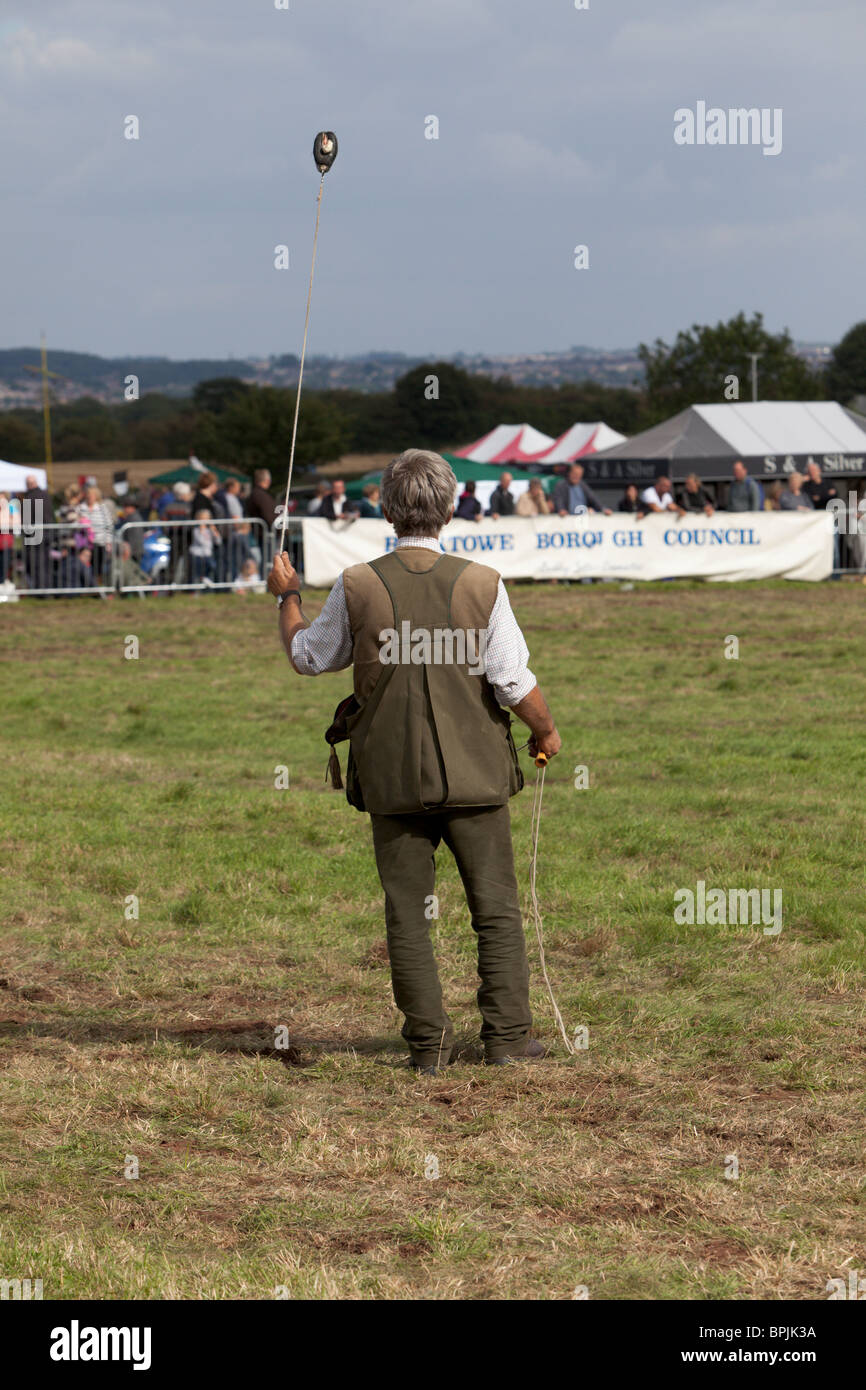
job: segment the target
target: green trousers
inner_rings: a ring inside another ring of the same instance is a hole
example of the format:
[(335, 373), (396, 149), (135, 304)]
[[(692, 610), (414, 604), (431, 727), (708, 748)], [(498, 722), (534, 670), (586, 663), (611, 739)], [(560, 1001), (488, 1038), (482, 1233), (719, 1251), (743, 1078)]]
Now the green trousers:
[(435, 887), (435, 851), (443, 841), (455, 857), (478, 941), (478, 971), (481, 981), (477, 996), (482, 1019), (481, 1035), (488, 1058), (519, 1050), (531, 1025), (528, 991), (528, 968), (514, 866), (508, 805), (449, 809), (423, 814), (370, 816), (378, 872), (386, 897), (386, 923), (394, 999), (405, 1020), (402, 1032), (416, 1066), (443, 1065), (448, 1061), (453, 1041), (453, 1026), (443, 1006), (441, 989), (430, 935)]

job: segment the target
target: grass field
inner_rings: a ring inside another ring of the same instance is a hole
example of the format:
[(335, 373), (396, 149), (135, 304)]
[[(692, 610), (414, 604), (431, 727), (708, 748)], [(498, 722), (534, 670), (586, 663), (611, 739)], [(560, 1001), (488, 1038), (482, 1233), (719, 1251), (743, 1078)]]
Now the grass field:
[[(271, 1298), (278, 1287), (294, 1298), (570, 1299), (581, 1285), (592, 1299), (826, 1298), (826, 1280), (866, 1266), (864, 935), (866, 590), (855, 584), (794, 585), (512, 586), (510, 595), (565, 742), (546, 779), (538, 878), (550, 971), (567, 1027), (589, 1026), (589, 1048), (570, 1059), (557, 1042), (531, 939), (535, 1032), (555, 1048), (544, 1064), (489, 1070), (478, 1065), (473, 938), (453, 862), (440, 852), (441, 916), (434, 926), (446, 1002), (461, 1036), (461, 1058), (438, 1080), (411, 1077), (390, 991), (381, 901), (367, 822), (325, 785), (325, 728), (351, 677), (296, 678), (280, 652), (272, 600), (225, 597), (20, 603), (0, 611), (4, 725), (0, 1009), (0, 1277), (42, 1278), (45, 1297)], [(770, 937), (758, 926), (676, 925), (673, 893), (696, 884), (784, 891), (784, 928)], [(526, 888), (532, 768), (526, 791), (511, 803), (519, 876)], [(590, 788), (574, 789), (575, 765), (589, 767)], [(289, 790), (274, 789), (277, 765), (289, 767)], [(139, 660), (124, 659), (126, 636), (139, 638)], [(739, 637), (739, 660), (724, 659), (727, 636)], [(277, 1026), (287, 1027), (290, 1048), (274, 1049)], [(312, 617), (325, 595), (311, 592), (305, 606)]]

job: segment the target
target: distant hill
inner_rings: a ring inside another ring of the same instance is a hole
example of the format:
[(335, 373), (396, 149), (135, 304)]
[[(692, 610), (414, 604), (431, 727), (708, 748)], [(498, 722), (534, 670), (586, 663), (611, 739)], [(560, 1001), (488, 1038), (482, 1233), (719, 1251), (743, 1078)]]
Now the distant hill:
[[(389, 391), (397, 379), (415, 367), (434, 360), (449, 360), (466, 371), (496, 378), (508, 376), (516, 385), (549, 386), (588, 381), (611, 387), (639, 387), (644, 373), (635, 349), (600, 349), (578, 346), (564, 352), (497, 354), (456, 354), (446, 359), (440, 354), (413, 356), (383, 350), (349, 357), (311, 356), (305, 365), (305, 386), (311, 390), (346, 389), (369, 393)], [(177, 397), (188, 396), (198, 382), (217, 377), (238, 377), (250, 383), (286, 387), (296, 384), (299, 362), (294, 353), (258, 359), (199, 359), (173, 360), (166, 357), (133, 356), (114, 358), (51, 348), (48, 361), (53, 399), (67, 403), (88, 395), (108, 404), (123, 401), (124, 379), (131, 374), (138, 377), (141, 393), (158, 392)], [(41, 382), (37, 370), (41, 361), (38, 348), (0, 349), (0, 409), (35, 406), (40, 402)], [(830, 349), (820, 344), (798, 344), (798, 351), (815, 365), (825, 361)]]

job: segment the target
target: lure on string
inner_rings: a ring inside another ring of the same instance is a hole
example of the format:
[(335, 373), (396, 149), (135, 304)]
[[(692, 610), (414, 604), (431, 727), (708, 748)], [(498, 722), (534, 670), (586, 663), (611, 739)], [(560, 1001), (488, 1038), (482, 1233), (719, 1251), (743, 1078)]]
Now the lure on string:
[(319, 186), (311, 267), (307, 298), (305, 319), (292, 431), (287, 482), (283, 510), (279, 551), (282, 552), (284, 548), (299, 415), (303, 376), (310, 315), (311, 301), (324, 181), (325, 174), (330, 170), (337, 156), (338, 142), (335, 133), (331, 131), (320, 131), (315, 137), (313, 149), (314, 162), (321, 176)]

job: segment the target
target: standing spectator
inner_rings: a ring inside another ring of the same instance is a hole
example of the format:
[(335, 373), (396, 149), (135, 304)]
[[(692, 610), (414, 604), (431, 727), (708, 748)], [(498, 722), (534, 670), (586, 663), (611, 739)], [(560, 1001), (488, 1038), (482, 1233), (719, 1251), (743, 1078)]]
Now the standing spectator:
[(362, 490), (362, 498), (360, 504), (360, 518), (381, 518), (382, 514), (380, 502), (380, 490), (378, 485), (373, 482), (364, 486)]
[(780, 510), (780, 499), (783, 488), (781, 481), (777, 479), (768, 485), (766, 490), (763, 511), (776, 511)]
[[(192, 516), (196, 517), (201, 510), (209, 511), (212, 520), (222, 522), (226, 519), (226, 508), (217, 500), (218, 480), (213, 473), (206, 471), (199, 476), (197, 490), (193, 498), (191, 508)], [(229, 562), (228, 545), (222, 546), (223, 537), (229, 528), (221, 525), (211, 528), (217, 533), (220, 542), (215, 551), (213, 572), (209, 577), (219, 582), (223, 582), (226, 576), (225, 571)]]
[(655, 484), (646, 488), (641, 495), (641, 502), (646, 512), (651, 512), (655, 513), (669, 511), (680, 513), (681, 510), (674, 501), (671, 489), (671, 480), (665, 475), (660, 475), (655, 479)]
[(9, 495), (5, 492), (0, 492), (0, 584), (5, 584), (12, 572), (12, 568), (14, 544), (13, 523)]
[[(26, 480), (26, 489), (21, 496), (22, 531), (24, 542), (25, 575), (28, 587), (38, 589), (49, 588), (50, 576), (50, 533), (41, 532), (41, 527), (53, 523), (54, 515), (51, 497), (47, 490), (40, 488), (36, 475), (27, 475)], [(36, 543), (28, 543), (28, 533)]]
[(322, 505), (324, 500), (330, 493), (330, 484), (324, 481), (320, 481), (316, 486), (316, 490), (315, 494), (308, 504), (307, 509), (307, 514), (311, 516), (320, 514)]
[(783, 490), (780, 496), (780, 510), (790, 511), (797, 510), (814, 510), (812, 498), (803, 491), (804, 476), (795, 470), (789, 476), (787, 489)]
[(468, 520), (476, 522), (480, 522), (483, 512), (482, 507), (476, 496), (476, 483), (472, 480), (467, 480), (463, 491), (460, 495), (455, 512), (455, 518)]
[(231, 523), (226, 529), (229, 533), (226, 539), (227, 549), (227, 578), (233, 580), (239, 575), (249, 555), (249, 525), (244, 522), (244, 510), (240, 494), (240, 483), (238, 479), (228, 479), (223, 492), (225, 511)]
[(736, 460), (733, 466), (733, 480), (729, 486), (728, 500), (726, 509), (731, 512), (739, 512), (758, 511), (762, 510), (760, 492), (757, 484), (754, 479), (750, 478), (742, 461)]
[(680, 491), (677, 497), (677, 502), (682, 513), (703, 513), (710, 517), (714, 514), (714, 506), (713, 501), (707, 489), (703, 487), (697, 474), (691, 472), (686, 478), (684, 486)]
[(91, 583), (97, 586), (101, 584), (108, 568), (114, 537), (114, 516), (113, 509), (103, 498), (100, 489), (94, 484), (89, 484), (85, 487), (84, 500), (79, 509), (81, 517), (87, 524), (93, 537), (91, 566), (92, 572)]
[(631, 483), (626, 486), (625, 492), (618, 505), (619, 513), (635, 514), (638, 520), (642, 519), (645, 514), (645, 509), (639, 498), (639, 492), (637, 484)]
[(802, 486), (802, 492), (811, 499), (814, 509), (819, 510), (826, 509), (830, 500), (838, 495), (836, 487), (823, 479), (821, 466), (814, 462), (809, 462), (806, 466), (807, 476)]
[(253, 486), (248, 497), (246, 507), (246, 516), (251, 519), (259, 519), (264, 522), (265, 527), (268, 531), (273, 528), (276, 516), (276, 503), (269, 490), (272, 481), (270, 471), (266, 469), (259, 469), (254, 471), (253, 480)]
[(192, 488), (187, 482), (181, 481), (174, 484), (172, 501), (163, 509), (161, 519), (166, 523), (170, 541), (169, 569), (168, 578), (170, 587), (186, 584), (190, 526), (170, 524), (188, 521), (191, 517)]
[(359, 514), (360, 509), (358, 504), (352, 501), (346, 496), (344, 480), (334, 479), (331, 493), (323, 499), (319, 512), (319, 516), (332, 521), (342, 517), (346, 517)]
[(584, 469), (582, 464), (574, 462), (569, 466), (566, 476), (560, 479), (555, 485), (552, 496), (553, 508), (560, 517), (579, 514), (601, 512), (608, 516), (612, 514), (611, 509), (605, 508), (592, 489), (584, 480)]
[(515, 499), (510, 491), (510, 487), (513, 480), (512, 474), (506, 471), (501, 474), (499, 483), (491, 494), (490, 501), (486, 514), (496, 521), (501, 516), (509, 517), (515, 513)]
[(212, 520), (211, 511), (207, 508), (201, 508), (195, 514), (196, 526), (192, 528), (192, 535), (189, 549), (191, 564), (191, 580), (192, 584), (206, 583), (213, 580), (216, 572), (215, 559), (216, 548), (221, 544), (219, 529), (211, 524)]
[[(123, 535), (123, 542), (128, 544), (132, 560), (136, 565), (140, 565), (143, 554), (144, 538), (144, 529), (140, 526), (132, 526)], [(118, 533), (127, 523), (143, 522), (144, 518), (136, 505), (135, 498), (128, 496), (121, 501), (117, 526)]]
[(524, 517), (541, 516), (548, 515), (553, 509), (552, 504), (547, 498), (540, 478), (535, 477), (530, 481), (527, 490), (522, 493), (517, 500), (515, 514)]

